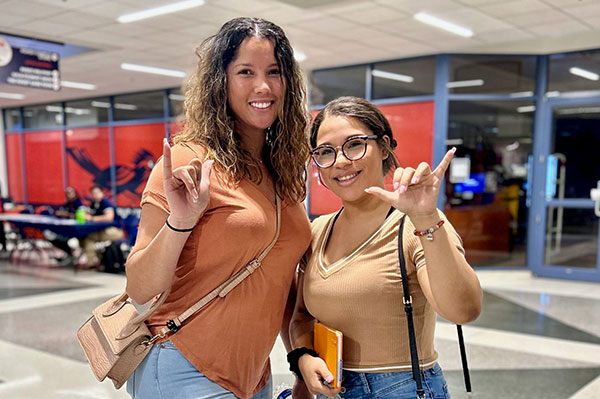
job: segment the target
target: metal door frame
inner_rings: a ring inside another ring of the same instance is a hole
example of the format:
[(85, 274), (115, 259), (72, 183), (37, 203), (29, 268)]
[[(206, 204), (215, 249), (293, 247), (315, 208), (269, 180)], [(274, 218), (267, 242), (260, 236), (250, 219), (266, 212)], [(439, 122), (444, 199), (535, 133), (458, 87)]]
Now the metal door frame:
[(568, 208), (593, 209), (595, 204), (591, 199), (558, 199), (546, 200), (545, 191), (547, 160), (552, 145), (553, 135), (553, 112), (554, 108), (567, 106), (572, 107), (593, 105), (600, 104), (600, 93), (595, 92), (586, 94), (576, 93), (572, 95), (550, 98), (546, 96), (538, 103), (535, 120), (536, 124), (532, 162), (533, 172), (532, 186), (530, 191), (531, 207), (529, 215), (528, 256), (528, 266), (535, 276), (565, 279), (600, 282), (600, 232), (598, 236), (598, 254), (596, 268), (581, 268), (570, 266), (550, 265), (544, 264), (544, 258), (548, 207)]

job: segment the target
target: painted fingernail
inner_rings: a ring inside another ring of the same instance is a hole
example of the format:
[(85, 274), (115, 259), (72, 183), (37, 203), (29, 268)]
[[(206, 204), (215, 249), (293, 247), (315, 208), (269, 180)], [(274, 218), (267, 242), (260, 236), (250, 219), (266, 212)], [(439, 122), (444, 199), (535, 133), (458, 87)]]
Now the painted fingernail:
[(456, 152), (456, 147), (454, 147), (450, 150), (453, 152)]
[(399, 191), (399, 193), (403, 193), (406, 192), (406, 188), (407, 189), (405, 185), (401, 185)]
[(415, 176), (415, 177), (412, 178), (411, 183), (412, 184), (416, 184), (419, 180), (419, 178)]
[(331, 383), (333, 380), (333, 376), (331, 375), (329, 375), (326, 379), (327, 382)]
[(399, 186), (399, 183), (398, 182), (394, 182), (393, 186), (394, 190), (397, 190)]

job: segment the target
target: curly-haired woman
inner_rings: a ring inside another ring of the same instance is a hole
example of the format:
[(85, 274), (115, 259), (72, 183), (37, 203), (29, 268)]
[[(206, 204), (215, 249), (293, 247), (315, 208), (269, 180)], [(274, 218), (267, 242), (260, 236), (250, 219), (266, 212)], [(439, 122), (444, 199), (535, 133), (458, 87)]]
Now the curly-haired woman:
[(137, 241), (127, 263), (127, 293), (138, 303), (144, 303), (170, 288), (167, 299), (147, 322), (153, 334), (244, 267), (270, 244), (276, 232), (277, 204), (281, 198), (281, 226), (279, 238), (259, 268), (226, 296), (215, 300), (184, 323), (180, 330), (157, 343), (128, 381), (128, 391), (134, 398), (271, 398), (269, 354), (279, 331), (288, 331), (284, 315), (297, 264), (310, 242), (310, 227), (302, 201), (305, 196), (305, 169), (309, 154), (306, 130), (308, 120), (304, 82), (289, 42), (281, 28), (265, 20), (253, 18), (237, 18), (224, 24), (218, 33), (204, 41), (196, 52), (199, 58), (197, 69), (188, 82), (184, 101), (186, 121), (184, 131), (175, 138), (173, 148), (165, 140), (163, 157), (152, 172), (142, 198), (142, 213)]

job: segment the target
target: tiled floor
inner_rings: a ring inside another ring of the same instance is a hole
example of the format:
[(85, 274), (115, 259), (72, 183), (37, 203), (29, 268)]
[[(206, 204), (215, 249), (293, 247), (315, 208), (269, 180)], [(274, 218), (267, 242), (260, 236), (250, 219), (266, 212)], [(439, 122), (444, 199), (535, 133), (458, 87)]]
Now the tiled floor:
[[(483, 313), (477, 321), (464, 327), (464, 331), (475, 398), (488, 399), (537, 399), (600, 399), (600, 284), (533, 278), (528, 271), (477, 271), (484, 289)], [(127, 398), (126, 390), (115, 391), (110, 382), (98, 383), (91, 373), (75, 338), (75, 332), (95, 305), (123, 290), (125, 283), (124, 276), (89, 272), (74, 273), (70, 270), (23, 265), (15, 266), (0, 260), (0, 398), (67, 398)], [(436, 331), (436, 345), (440, 354), (440, 363), (445, 372), (453, 399), (466, 398), (457, 343), (455, 327), (440, 318)], [(271, 355), (275, 385), (292, 382), (293, 378), (287, 370), (283, 345), (278, 341)]]

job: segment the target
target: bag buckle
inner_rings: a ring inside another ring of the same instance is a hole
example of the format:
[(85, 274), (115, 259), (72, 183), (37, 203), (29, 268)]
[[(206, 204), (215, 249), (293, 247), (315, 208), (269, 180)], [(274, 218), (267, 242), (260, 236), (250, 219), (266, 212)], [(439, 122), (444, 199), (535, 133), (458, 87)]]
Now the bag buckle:
[(141, 342), (141, 344), (147, 346), (151, 346), (159, 339), (165, 338), (166, 334), (165, 332), (161, 330), (161, 331), (153, 336), (149, 339)]

